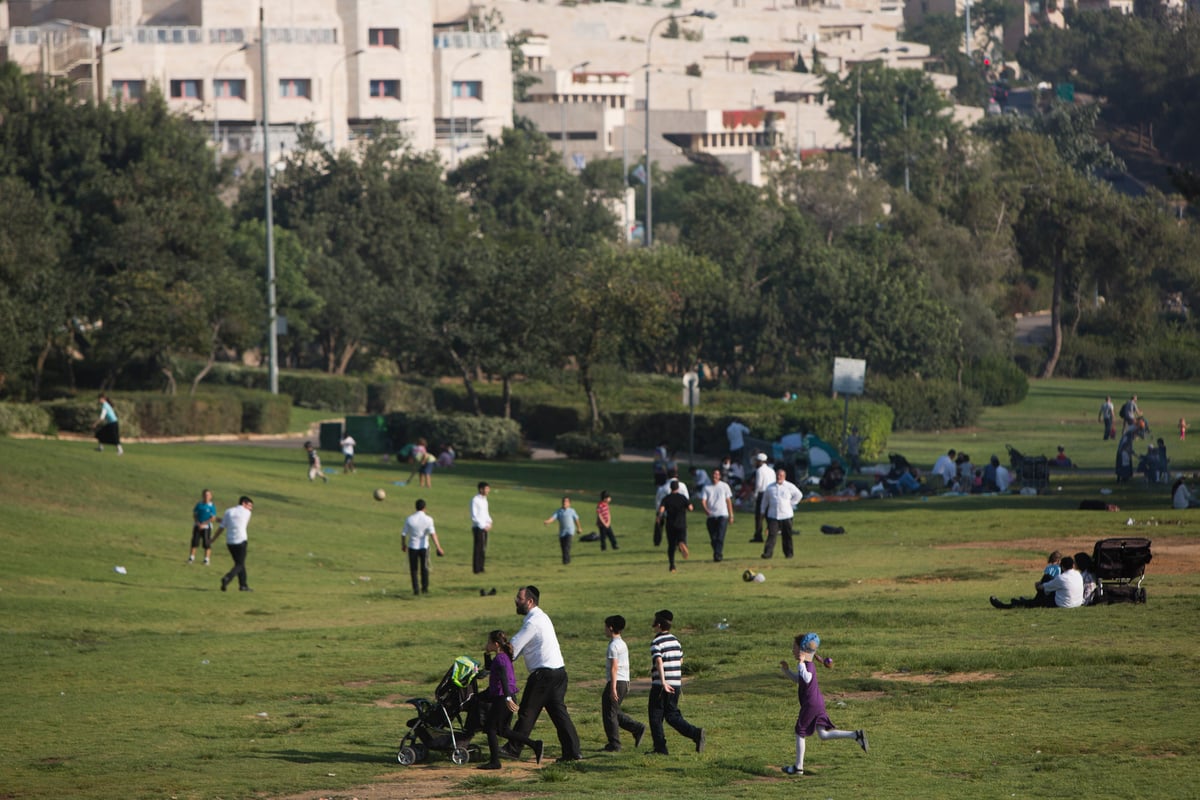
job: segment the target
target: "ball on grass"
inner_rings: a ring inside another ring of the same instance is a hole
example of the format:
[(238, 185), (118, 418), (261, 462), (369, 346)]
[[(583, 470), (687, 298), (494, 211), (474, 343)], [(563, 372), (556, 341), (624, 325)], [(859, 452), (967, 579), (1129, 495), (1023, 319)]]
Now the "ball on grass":
[(382, 501), (386, 499), (386, 492), (382, 488), (378, 488), (373, 491), (373, 496), (376, 501)]
[(755, 573), (752, 569), (747, 569), (742, 573), (742, 577), (744, 581), (749, 582), (753, 581), (755, 577)]

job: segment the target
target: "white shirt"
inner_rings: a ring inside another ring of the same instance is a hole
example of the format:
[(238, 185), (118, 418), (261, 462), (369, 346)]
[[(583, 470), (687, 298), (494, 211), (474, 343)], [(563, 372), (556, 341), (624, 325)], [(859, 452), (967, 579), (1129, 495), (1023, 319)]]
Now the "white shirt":
[(744, 436), (750, 433), (750, 429), (742, 423), (735, 420), (727, 427), (726, 432), (731, 451), (737, 451), (744, 448)]
[(356, 441), (352, 436), (346, 435), (340, 442), (343, 454), (349, 456), (354, 456), (354, 449), (356, 445)]
[(239, 504), (226, 510), (223, 516), (221, 524), (225, 531), (227, 545), (235, 545), (244, 543), (248, 540), (247, 529), (252, 513), (250, 510)]
[(609, 644), (606, 655), (606, 678), (612, 674), (612, 663), (616, 662), (616, 681), (628, 681), (630, 676), (628, 647), (621, 637), (614, 637)]
[(423, 510), (414, 513), (407, 518), (404, 525), (403, 534), (408, 539), (408, 548), (414, 550), (427, 550), (429, 545), (428, 540), (430, 535), (435, 533), (434, 520)]
[(1180, 483), (1173, 496), (1173, 508), (1178, 509), (1188, 509), (1192, 498), (1190, 491), (1185, 484)]
[(755, 490), (758, 495), (762, 493), (776, 480), (776, 474), (774, 470), (764, 462), (755, 469)]
[(472, 526), (479, 529), (488, 530), (492, 525), (492, 519), (489, 512), (489, 504), (488, 499), (485, 495), (477, 493), (473, 498), (471, 502), (471, 512)]
[[(669, 481), (658, 487), (656, 492), (655, 503), (655, 510), (662, 506), (662, 502), (666, 496), (670, 494), (670, 485), (671, 481)], [(687, 486), (684, 482), (679, 481), (679, 493), (686, 498), (690, 499), (690, 495)]]
[(510, 640), (513, 650), (513, 660), (524, 656), (526, 668), (530, 671), (542, 668), (556, 669), (566, 667), (563, 659), (552, 621), (539, 607), (534, 607), (526, 613), (522, 627)]
[(709, 517), (729, 517), (729, 505), (732, 499), (732, 492), (729, 486), (723, 480), (707, 486), (702, 494), (702, 504)]
[(765, 509), (767, 518), (776, 520), (791, 519), (794, 515), (794, 506), (803, 499), (803, 492), (794, 484), (786, 480), (781, 483), (773, 483), (769, 486), (764, 494)]
[(948, 454), (944, 454), (936, 460), (931, 473), (941, 476), (948, 487), (952, 483), (957, 475), (957, 468), (954, 462)]
[(1011, 473), (1005, 466), (999, 465), (996, 469), (996, 475), (995, 480), (997, 488), (999, 492), (1006, 492), (1011, 484)]
[(712, 482), (707, 472), (702, 469), (698, 468), (693, 472), (695, 485), (698, 490), (702, 490), (711, 484)]
[(1082, 575), (1078, 570), (1073, 569), (1064, 571), (1057, 577), (1042, 583), (1043, 592), (1055, 592), (1055, 606), (1062, 608), (1074, 608), (1083, 606), (1084, 584)]

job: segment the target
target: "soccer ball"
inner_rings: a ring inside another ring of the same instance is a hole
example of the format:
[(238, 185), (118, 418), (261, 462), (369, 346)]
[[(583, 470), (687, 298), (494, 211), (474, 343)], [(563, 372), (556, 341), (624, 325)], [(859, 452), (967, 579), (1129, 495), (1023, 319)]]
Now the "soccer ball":
[(378, 501), (383, 501), (386, 497), (386, 492), (381, 488), (377, 488), (373, 493), (374, 499)]
[(754, 580), (756, 574), (752, 569), (747, 569), (743, 572), (742, 577), (745, 582), (750, 582)]

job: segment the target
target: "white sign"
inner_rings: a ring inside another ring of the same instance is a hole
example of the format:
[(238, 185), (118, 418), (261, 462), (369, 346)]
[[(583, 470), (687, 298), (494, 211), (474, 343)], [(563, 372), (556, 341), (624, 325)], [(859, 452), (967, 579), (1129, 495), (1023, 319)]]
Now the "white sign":
[(833, 383), (833, 392), (848, 395), (860, 395), (864, 393), (866, 363), (863, 359), (835, 358), (834, 362)]
[(682, 380), (683, 389), (682, 396), (683, 405), (690, 408), (699, 404), (699, 374), (693, 371), (689, 371), (683, 375)]

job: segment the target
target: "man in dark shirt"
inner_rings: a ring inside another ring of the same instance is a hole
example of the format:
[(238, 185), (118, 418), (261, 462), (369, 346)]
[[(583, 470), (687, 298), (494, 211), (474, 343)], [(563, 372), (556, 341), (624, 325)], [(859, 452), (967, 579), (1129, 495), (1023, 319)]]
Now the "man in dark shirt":
[(690, 500), (680, 493), (680, 484), (677, 478), (670, 482), (670, 492), (663, 500), (658, 510), (658, 517), (663, 520), (667, 537), (669, 566), (671, 572), (675, 572), (675, 552), (677, 548), (686, 560), (689, 555), (687, 544), (687, 513), (693, 510)]

